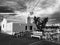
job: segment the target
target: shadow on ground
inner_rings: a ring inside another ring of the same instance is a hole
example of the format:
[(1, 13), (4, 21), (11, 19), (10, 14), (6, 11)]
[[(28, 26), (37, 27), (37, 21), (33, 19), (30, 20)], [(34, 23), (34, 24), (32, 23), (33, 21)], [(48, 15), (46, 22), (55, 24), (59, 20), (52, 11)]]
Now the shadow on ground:
[[(42, 40), (43, 41), (36, 39), (23, 37), (17, 38), (13, 38), (15, 37), (5, 34), (0, 34), (0, 45), (60, 45), (60, 44), (53, 43), (48, 41)], [(36, 43), (33, 42), (37, 42), (38, 43)], [(31, 43), (35, 43), (34, 44), (33, 44)]]

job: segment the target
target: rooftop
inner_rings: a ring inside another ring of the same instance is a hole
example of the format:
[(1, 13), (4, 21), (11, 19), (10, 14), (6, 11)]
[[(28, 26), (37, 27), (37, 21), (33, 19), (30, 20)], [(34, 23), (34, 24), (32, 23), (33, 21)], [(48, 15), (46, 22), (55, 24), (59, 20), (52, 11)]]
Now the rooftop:
[(7, 20), (7, 22), (19, 23), (26, 23), (26, 19), (25, 16), (17, 16), (19, 17), (14, 16), (11, 16), (6, 18)]

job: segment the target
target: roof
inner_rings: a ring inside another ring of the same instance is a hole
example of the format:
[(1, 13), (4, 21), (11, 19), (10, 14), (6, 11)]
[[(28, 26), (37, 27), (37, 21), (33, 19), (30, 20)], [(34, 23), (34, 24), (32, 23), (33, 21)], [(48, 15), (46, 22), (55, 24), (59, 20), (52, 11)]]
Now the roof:
[(26, 19), (25, 16), (17, 16), (19, 17), (14, 16), (11, 16), (6, 18), (7, 20), (7, 22), (19, 23), (26, 23)]

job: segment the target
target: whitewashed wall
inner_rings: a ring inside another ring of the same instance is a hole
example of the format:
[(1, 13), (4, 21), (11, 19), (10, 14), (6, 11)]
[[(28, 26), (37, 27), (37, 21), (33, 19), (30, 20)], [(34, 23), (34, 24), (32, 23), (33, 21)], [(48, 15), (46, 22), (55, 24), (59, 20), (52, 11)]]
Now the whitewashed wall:
[(13, 33), (13, 29), (12, 31), (13, 26), (11, 25), (14, 23), (11, 22), (9, 23), (7, 23), (6, 33), (7, 33), (12, 35)]
[(6, 21), (5, 17), (1, 23), (1, 31), (3, 32), (4, 31), (5, 33), (6, 29), (7, 24), (6, 26), (7, 23), (7, 19)]
[(12, 35), (13, 33), (13, 29), (12, 31), (13, 25), (13, 23), (11, 22), (7, 22), (7, 19), (5, 17), (1, 23), (1, 31), (2, 33), (6, 33)]

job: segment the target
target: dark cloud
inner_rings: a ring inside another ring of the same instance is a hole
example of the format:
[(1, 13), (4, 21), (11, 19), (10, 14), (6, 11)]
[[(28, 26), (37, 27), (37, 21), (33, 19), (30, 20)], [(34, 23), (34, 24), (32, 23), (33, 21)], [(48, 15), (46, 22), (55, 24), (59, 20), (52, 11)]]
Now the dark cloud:
[(0, 2), (0, 5), (5, 5), (10, 7), (16, 10), (22, 11), (26, 11), (27, 8), (26, 3), (24, 0), (2, 0), (4, 1), (0, 0), (1, 4)]
[(57, 0), (45, 0), (41, 1), (41, 7), (44, 9), (51, 6), (55, 5), (56, 1)]
[(56, 13), (52, 14), (51, 19), (57, 19), (50, 22), (56, 23), (60, 23), (60, 12), (54, 12)]
[[(19, 10), (19, 11), (26, 11), (27, 8), (30, 3), (36, 0), (0, 0), (1, 4), (5, 4), (7, 5), (14, 8), (12, 9)], [(12, 5), (10, 5), (11, 4), (10, 2), (13, 2), (13, 4)], [(15, 5), (15, 3), (18, 3)], [(7, 1), (9, 2), (7, 3)], [(8, 3), (10, 3), (9, 5)], [(26, 5), (28, 3), (28, 5)], [(14, 4), (14, 6), (12, 6)], [(14, 3), (14, 2), (16, 2)], [(7, 4), (6, 3), (7, 3)]]

